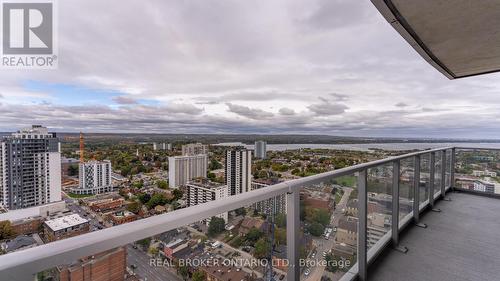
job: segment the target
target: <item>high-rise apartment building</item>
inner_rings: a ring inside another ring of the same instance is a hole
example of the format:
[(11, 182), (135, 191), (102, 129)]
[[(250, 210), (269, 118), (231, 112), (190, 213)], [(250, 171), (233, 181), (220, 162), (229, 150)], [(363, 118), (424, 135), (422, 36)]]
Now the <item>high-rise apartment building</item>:
[(267, 147), (266, 149), (267, 143), (264, 141), (256, 141), (255, 144), (254, 148), (255, 152), (255, 157), (261, 159), (266, 159)]
[[(226, 185), (212, 182), (206, 179), (199, 179), (197, 180), (190, 181), (186, 184), (187, 190), (187, 206), (193, 206), (201, 204), (212, 201), (218, 200), (224, 198), (228, 196), (228, 188)], [(228, 213), (226, 212), (217, 216), (218, 217), (223, 218), (227, 223), (228, 219)]]
[(190, 156), (202, 154), (208, 154), (208, 145), (206, 145), (199, 143), (194, 143), (190, 144), (182, 145), (182, 155), (186, 156)]
[(111, 163), (108, 159), (103, 161), (90, 161), (79, 164), (79, 184), (78, 188), (72, 188), (71, 191), (77, 194), (98, 194), (112, 191), (112, 177), (111, 179), (112, 170)]
[[(286, 213), (286, 208), (287, 204), (286, 199), (286, 194), (282, 194), (275, 197), (255, 203), (253, 206), (259, 213), (269, 215), (274, 215), (279, 213), (284, 214)], [(261, 179), (259, 180), (252, 181), (251, 186), (251, 190), (254, 190), (267, 187), (282, 182), (278, 179)]]
[(60, 145), (55, 133), (49, 133), (47, 128), (34, 124), (31, 128), (23, 129), (6, 137), (0, 141), (0, 205), (10, 210), (31, 207), (61, 200), (61, 166)]
[(229, 189), (229, 195), (235, 195), (249, 191), (250, 191), (251, 187), (252, 174), (251, 173), (252, 153), (250, 150), (240, 149), (236, 149), (232, 150), (228, 150), (226, 153), (225, 180), (225, 182)]
[(199, 154), (201, 155), (187, 156), (179, 156), (169, 157), (169, 188), (176, 188), (182, 185), (184, 185), (190, 180), (201, 177), (206, 178), (207, 174), (207, 170), (208, 160), (207, 155)]

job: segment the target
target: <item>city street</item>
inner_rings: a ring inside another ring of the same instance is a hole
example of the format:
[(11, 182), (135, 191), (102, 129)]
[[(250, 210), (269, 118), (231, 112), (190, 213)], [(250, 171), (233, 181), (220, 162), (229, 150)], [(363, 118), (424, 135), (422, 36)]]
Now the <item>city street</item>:
[[(314, 260), (317, 262), (324, 260), (322, 253), (331, 250), (335, 243), (335, 238), (336, 232), (333, 232), (327, 241), (324, 237), (314, 238), (313, 241), (316, 246), (316, 254)], [(341, 217), (343, 217), (342, 209), (346, 208), (349, 197), (353, 188), (343, 187), (344, 193), (341, 199), (337, 205), (330, 222), (330, 226), (338, 226), (338, 223)], [(306, 278), (304, 275), (304, 280), (313, 281), (319, 281), (323, 275), (325, 270), (325, 266), (315, 266), (310, 268), (311, 272)]]
[(146, 254), (145, 252), (140, 249), (134, 249), (132, 245), (128, 244), (127, 247), (127, 265), (130, 269), (133, 264), (134, 266), (133, 272), (137, 274), (140, 279), (146, 281), (182, 281), (182, 278), (178, 277), (175, 273), (169, 271), (166, 267), (158, 266), (151, 266), (150, 261), (151, 257)]

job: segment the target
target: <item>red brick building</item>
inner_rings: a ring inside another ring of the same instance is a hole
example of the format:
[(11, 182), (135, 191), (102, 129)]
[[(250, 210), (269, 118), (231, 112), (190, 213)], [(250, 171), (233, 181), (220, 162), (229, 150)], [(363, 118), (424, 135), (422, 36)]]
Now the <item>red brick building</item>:
[(28, 218), (17, 220), (11, 222), (11, 225), (13, 229), (16, 233), (18, 235), (25, 235), (35, 233), (39, 230), (43, 222), (43, 218), (41, 217), (32, 217)]
[(70, 265), (64, 266), (58, 268), (59, 272), (60, 281), (124, 281), (126, 273), (126, 249), (123, 247), (119, 247), (93, 256), (82, 259)]
[(105, 199), (97, 201), (91, 202), (88, 204), (89, 208), (93, 210), (95, 212), (101, 212), (116, 209), (122, 207), (124, 204), (124, 199), (120, 198), (117, 199), (113, 198), (107, 198), (109, 199)]

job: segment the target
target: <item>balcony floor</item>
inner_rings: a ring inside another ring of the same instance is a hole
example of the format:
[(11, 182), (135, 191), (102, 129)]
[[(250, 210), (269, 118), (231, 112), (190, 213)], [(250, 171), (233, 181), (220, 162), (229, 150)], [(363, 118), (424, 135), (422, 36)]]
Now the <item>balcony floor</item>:
[(438, 201), (436, 207), (442, 209), (441, 213), (428, 212), (421, 217), (421, 221), (429, 226), (425, 229), (413, 226), (401, 237), (400, 244), (408, 247), (409, 251), (405, 254), (392, 250), (385, 251), (370, 268), (369, 275), (369, 280), (384, 281), (413, 281), (430, 280), (451, 281), (500, 280), (500, 261), (499, 257), (500, 249), (500, 200), (486, 197), (463, 193), (448, 193), (448, 197), (453, 201)]

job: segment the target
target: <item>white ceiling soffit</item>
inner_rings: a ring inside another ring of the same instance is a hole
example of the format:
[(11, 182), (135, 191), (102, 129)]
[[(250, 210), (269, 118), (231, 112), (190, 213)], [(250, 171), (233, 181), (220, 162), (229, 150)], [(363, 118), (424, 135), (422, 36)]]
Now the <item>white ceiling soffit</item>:
[(371, 0), (382, 15), (421, 56), (439, 71), (450, 79), (460, 78), (500, 71), (500, 0)]

